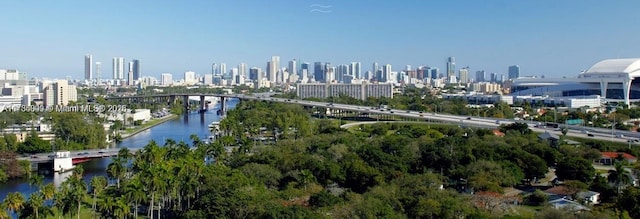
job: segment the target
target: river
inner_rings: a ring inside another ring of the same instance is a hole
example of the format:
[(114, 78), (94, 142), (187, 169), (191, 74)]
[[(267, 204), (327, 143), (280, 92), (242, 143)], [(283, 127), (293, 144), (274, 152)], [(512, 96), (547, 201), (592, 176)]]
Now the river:
[[(191, 145), (190, 135), (195, 134), (199, 137), (204, 140), (209, 136), (209, 130), (208, 125), (214, 121), (219, 121), (220, 117), (217, 114), (217, 108), (212, 105), (212, 109), (208, 110), (203, 114), (196, 112), (192, 112), (187, 115), (170, 120), (125, 139), (115, 147), (140, 148), (145, 146), (149, 141), (154, 140), (158, 145), (163, 145), (167, 139), (172, 139), (178, 142), (184, 141)], [(4, 200), (7, 194), (16, 191), (21, 192), (27, 199), (29, 194), (37, 190), (37, 188), (30, 186), (27, 179), (14, 179), (0, 185), (0, 201)], [(95, 159), (81, 164), (84, 170), (84, 178), (85, 182), (89, 183), (92, 177), (97, 176), (106, 176), (106, 167), (111, 161), (110, 157), (109, 158)], [(44, 184), (52, 182), (58, 185), (73, 172), (67, 172), (60, 174), (52, 174), (44, 175)], [(232, 99), (227, 102), (227, 109), (233, 109), (238, 102), (238, 99)]]

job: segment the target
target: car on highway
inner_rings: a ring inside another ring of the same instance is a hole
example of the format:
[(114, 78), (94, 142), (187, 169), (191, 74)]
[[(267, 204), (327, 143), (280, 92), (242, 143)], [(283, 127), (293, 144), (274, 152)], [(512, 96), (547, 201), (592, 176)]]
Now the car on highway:
[(587, 136), (592, 137), (594, 137), (594, 135), (590, 133), (588, 134), (587, 135)]
[(407, 110), (406, 113), (411, 113), (411, 111), (409, 110)]
[(103, 154), (101, 153), (106, 153), (106, 150), (105, 149), (101, 149), (98, 153)]
[(88, 152), (79, 152), (81, 153), (77, 153), (77, 155), (87, 155), (90, 153)]
[(32, 155), (31, 158), (40, 158), (38, 156), (34, 155)]
[(470, 120), (471, 120), (471, 117), (468, 117), (465, 119)]
[(496, 119), (495, 124), (500, 124), (500, 122), (501, 121), (497, 120)]
[(57, 156), (54, 154), (50, 155), (48, 155), (48, 158), (54, 158)]

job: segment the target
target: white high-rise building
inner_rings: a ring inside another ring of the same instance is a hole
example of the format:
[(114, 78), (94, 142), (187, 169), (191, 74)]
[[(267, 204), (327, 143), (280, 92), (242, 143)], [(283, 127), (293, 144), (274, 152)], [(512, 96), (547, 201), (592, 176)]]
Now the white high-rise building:
[(268, 74), (269, 80), (271, 82), (275, 83), (278, 72), (280, 69), (280, 57), (278, 56), (272, 56), (270, 63), (269, 61), (269, 66), (267, 74)]
[(97, 62), (95, 63), (96, 67), (96, 75), (98, 83), (99, 85), (101, 82), (101, 62)]
[(380, 70), (379, 65), (377, 62), (374, 62), (372, 65), (372, 72), (374, 75), (377, 74), (378, 71)]
[(161, 84), (164, 86), (169, 86), (173, 84), (172, 74), (168, 73), (163, 73), (161, 76)]
[(134, 70), (134, 62), (132, 61), (128, 63), (128, 68), (129, 66), (128, 70), (129, 72), (133, 72)]
[(392, 70), (392, 66), (390, 64), (386, 64), (382, 69), (382, 79), (384, 79), (380, 82), (389, 82), (394, 81), (392, 77), (393, 77), (391, 72)]
[(85, 80), (92, 80), (93, 78), (93, 66), (92, 55), (86, 55), (84, 59), (84, 72)]
[(466, 67), (459, 70), (459, 83), (468, 83), (469, 81), (469, 69)]
[(239, 71), (238, 68), (232, 68), (230, 72), (231, 78), (229, 85), (234, 85), (240, 82), (237, 81), (238, 78), (236, 77), (239, 75)]
[(219, 75), (223, 75), (227, 73), (226, 70), (226, 64), (224, 63), (220, 63), (219, 68), (218, 76)]
[(196, 83), (197, 82), (196, 77), (196, 76), (195, 72), (191, 71), (188, 71), (184, 73), (184, 83), (188, 85), (192, 85)]
[(242, 75), (243, 77), (248, 78), (248, 73), (247, 64), (245, 63), (240, 63), (238, 66), (238, 75)]
[(124, 58), (122, 57), (114, 57), (113, 59), (113, 63), (112, 67), (113, 71), (113, 78), (116, 79), (124, 79)]

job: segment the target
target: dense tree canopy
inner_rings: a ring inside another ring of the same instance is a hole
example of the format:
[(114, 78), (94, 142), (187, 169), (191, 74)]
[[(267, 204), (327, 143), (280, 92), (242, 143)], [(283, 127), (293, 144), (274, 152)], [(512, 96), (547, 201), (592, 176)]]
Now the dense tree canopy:
[[(535, 134), (525, 130), (510, 131), (503, 137), (496, 136), (490, 131), (431, 124), (420, 125), (381, 123), (370, 126), (356, 126), (349, 130), (341, 129), (335, 121), (310, 117), (309, 110), (301, 106), (253, 101), (239, 103), (220, 124), (225, 136), (208, 143), (192, 135), (190, 143), (168, 140), (161, 145), (152, 141), (134, 155), (124, 148), (108, 167), (108, 179), (95, 178), (89, 187), (81, 181), (82, 171), (78, 170), (54, 195), (47, 196), (43, 186), (40, 195), (18, 207), (19, 197), (8, 196), (6, 210), (19, 212), (22, 218), (56, 214), (81, 217), (83, 207), (105, 218), (135, 217), (139, 214), (152, 218), (501, 218), (548, 218), (554, 216), (565, 218), (564, 214), (549, 209), (529, 214), (527, 209), (496, 211), (492, 206), (503, 206), (504, 201), (491, 194), (500, 194), (506, 186), (523, 185), (523, 180), (543, 177), (549, 166), (557, 165), (558, 177), (584, 180), (594, 174), (583, 165), (590, 153), (579, 153), (567, 147), (552, 147), (545, 141), (539, 140)], [(633, 197), (635, 189), (622, 194), (630, 201), (611, 206), (634, 215), (638, 214)], [(538, 195), (527, 199), (529, 203), (541, 204), (546, 198)], [(607, 185), (599, 182), (591, 185), (606, 189)], [(51, 204), (43, 204), (42, 200), (52, 200)], [(586, 217), (593, 213), (581, 213)], [(470, 188), (475, 194), (467, 193)]]

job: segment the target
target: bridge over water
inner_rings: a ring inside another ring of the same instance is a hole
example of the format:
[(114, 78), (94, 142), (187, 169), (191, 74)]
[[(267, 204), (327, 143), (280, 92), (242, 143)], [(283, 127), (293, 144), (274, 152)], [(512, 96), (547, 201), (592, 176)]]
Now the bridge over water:
[[(92, 159), (98, 158), (113, 157), (117, 156), (121, 148), (112, 148), (110, 149), (94, 149), (73, 151), (69, 151), (69, 157), (72, 161), (73, 165), (91, 160)], [(32, 171), (36, 171), (45, 168), (50, 169), (54, 169), (53, 164), (55, 159), (59, 159), (63, 157), (57, 157), (55, 153), (38, 153), (40, 154), (35, 154), (28, 157), (20, 157), (16, 159), (21, 160), (26, 160), (31, 163)], [(130, 153), (134, 154), (138, 152), (141, 148), (128, 148)]]
[(201, 113), (208, 110), (208, 106), (206, 103), (206, 97), (218, 97), (220, 100), (220, 105), (218, 113), (223, 116), (226, 111), (226, 102), (230, 98), (241, 98), (236, 95), (223, 94), (203, 93), (178, 93), (176, 94), (158, 94), (148, 95), (132, 96), (128, 96), (106, 97), (105, 100), (113, 100), (122, 103), (165, 103), (168, 105), (172, 105), (177, 103), (177, 100), (182, 99), (182, 103), (185, 109), (189, 109), (191, 105), (189, 97), (193, 97), (195, 96), (199, 97), (199, 110)]

